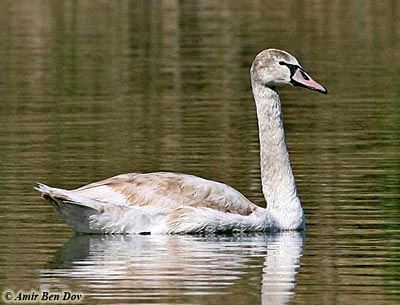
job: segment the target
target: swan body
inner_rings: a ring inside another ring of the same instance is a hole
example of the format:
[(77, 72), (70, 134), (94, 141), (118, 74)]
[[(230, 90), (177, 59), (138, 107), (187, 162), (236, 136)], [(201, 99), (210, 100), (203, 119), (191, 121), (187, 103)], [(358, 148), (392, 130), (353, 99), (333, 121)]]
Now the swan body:
[(292, 230), (303, 229), (305, 225), (304, 214), (298, 194), (286, 144), (280, 101), (277, 86), (281, 84), (290, 84), (303, 87), (326, 94), (327, 90), (308, 75), (294, 57), (287, 52), (275, 49), (267, 49), (257, 55), (250, 70), (253, 93), (256, 105), (259, 125), (261, 178), (264, 196), (267, 203), (267, 208), (262, 208), (252, 203), (238, 191), (225, 184), (186, 174), (160, 172), (143, 174), (137, 173), (124, 174), (86, 185), (74, 190), (67, 190), (50, 187), (40, 183), (37, 189), (45, 199), (52, 203), (58, 212), (75, 231), (83, 233), (166, 233), (177, 234), (207, 232), (215, 233), (222, 232), (241, 232), (279, 230)]

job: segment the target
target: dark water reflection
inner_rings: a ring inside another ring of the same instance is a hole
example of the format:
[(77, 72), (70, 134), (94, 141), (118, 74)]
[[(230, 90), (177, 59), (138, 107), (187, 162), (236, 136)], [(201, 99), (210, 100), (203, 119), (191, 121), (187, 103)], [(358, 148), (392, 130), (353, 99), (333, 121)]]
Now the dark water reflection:
[(269, 235), (225, 236), (143, 236), (139, 235), (123, 236), (74, 236), (58, 252), (47, 268), (40, 270), (40, 288), (44, 290), (67, 289), (85, 293), (87, 302), (95, 304), (98, 300), (113, 304), (122, 300), (130, 300), (134, 303), (152, 302), (182, 304), (186, 303), (225, 304), (286, 304), (293, 297), (296, 284), (296, 276), (303, 247), (303, 235), (297, 232), (288, 232)]
[[(147, 303), (226, 304), (237, 299), (243, 304), (256, 304), (269, 299), (274, 289), (282, 288), (274, 301), (298, 304), (353, 304), (355, 300), (364, 304), (398, 304), (400, 300), (400, 206), (400, 9), (398, 1), (194, 1), (44, 1), (2, 1), (0, 5), (0, 291), (52, 287), (82, 288), (96, 304), (109, 303), (119, 295), (119, 304), (137, 302)], [(228, 183), (241, 191), (254, 202), (264, 206), (260, 183), (256, 116), (249, 85), (249, 67), (256, 53), (267, 47), (281, 48), (293, 52), (310, 74), (331, 90), (328, 96), (293, 88), (281, 88), (288, 146), (307, 219), (307, 238), (299, 267), (294, 249), (286, 259), (287, 273), (274, 272), (268, 259), (279, 256), (280, 235), (212, 239), (197, 237), (78, 237), (65, 244), (73, 234), (31, 188), (37, 180), (67, 189), (120, 173), (135, 171), (172, 171), (189, 173)], [(135, 274), (155, 267), (159, 286), (156, 290), (149, 281), (141, 283)], [(184, 268), (156, 269), (161, 254), (165, 264), (182, 264)], [(281, 274), (287, 277), (282, 286), (269, 284), (278, 282)], [(140, 249), (146, 249), (143, 264), (138, 261)], [(125, 263), (134, 264), (133, 270)]]

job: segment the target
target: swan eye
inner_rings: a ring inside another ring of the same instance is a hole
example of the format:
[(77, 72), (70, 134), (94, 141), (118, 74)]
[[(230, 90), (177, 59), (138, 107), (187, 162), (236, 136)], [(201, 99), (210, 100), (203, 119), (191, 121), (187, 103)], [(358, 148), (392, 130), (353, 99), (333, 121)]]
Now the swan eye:
[(301, 71), (301, 69), (298, 65), (292, 64), (287, 63), (283, 61), (280, 61), (279, 64), (282, 65), (287, 66), (289, 69), (292, 77), (299, 68)]

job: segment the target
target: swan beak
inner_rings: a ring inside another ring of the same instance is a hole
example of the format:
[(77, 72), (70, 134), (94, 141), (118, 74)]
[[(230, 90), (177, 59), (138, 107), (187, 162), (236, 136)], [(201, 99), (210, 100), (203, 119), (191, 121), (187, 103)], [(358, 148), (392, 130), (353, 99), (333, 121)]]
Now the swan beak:
[(309, 76), (303, 69), (299, 67), (292, 76), (291, 79), (291, 84), (295, 86), (299, 86), (312, 90), (326, 94), (328, 93), (328, 90), (323, 86), (318, 83)]

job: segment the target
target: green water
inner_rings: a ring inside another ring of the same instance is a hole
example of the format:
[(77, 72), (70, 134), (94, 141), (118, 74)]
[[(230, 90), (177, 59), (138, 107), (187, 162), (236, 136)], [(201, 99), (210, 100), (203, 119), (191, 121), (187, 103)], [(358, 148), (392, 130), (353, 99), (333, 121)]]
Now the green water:
[[(400, 300), (400, 25), (400, 3), (395, 1), (31, 1), (0, 1), (0, 293), (24, 291), (69, 291), (84, 293), (84, 304), (397, 304)], [(307, 219), (306, 233), (280, 233), (263, 235), (206, 237), (198, 236), (75, 236), (48, 204), (32, 188), (37, 181), (64, 188), (72, 188), (124, 172), (170, 171), (189, 173), (230, 184), (259, 205), (264, 205), (259, 176), (259, 152), (256, 116), (249, 83), (249, 69), (254, 56), (263, 49), (272, 47), (284, 49), (295, 55), (314, 78), (329, 89), (328, 97), (306, 90), (288, 87), (280, 89), (288, 144), (299, 191)]]

